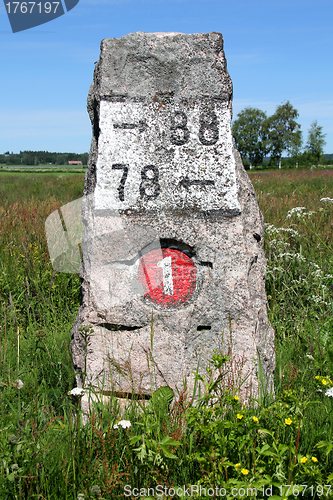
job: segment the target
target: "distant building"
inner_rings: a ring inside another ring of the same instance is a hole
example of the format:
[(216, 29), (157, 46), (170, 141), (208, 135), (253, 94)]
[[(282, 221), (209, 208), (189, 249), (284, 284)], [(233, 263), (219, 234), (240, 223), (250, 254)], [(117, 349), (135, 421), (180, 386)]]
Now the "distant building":
[(82, 161), (68, 161), (68, 165), (82, 165)]

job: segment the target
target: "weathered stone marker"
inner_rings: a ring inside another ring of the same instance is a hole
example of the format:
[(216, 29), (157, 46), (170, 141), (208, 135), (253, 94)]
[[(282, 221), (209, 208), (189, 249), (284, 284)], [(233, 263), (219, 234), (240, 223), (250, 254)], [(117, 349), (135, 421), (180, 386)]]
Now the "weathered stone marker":
[[(233, 143), (231, 129), (232, 82), (227, 71), (222, 34), (143, 33), (139, 32), (116, 39), (102, 40), (101, 52), (88, 98), (88, 106), (93, 132), (83, 203), (84, 224), (82, 277), (83, 300), (72, 334), (72, 349), (75, 368), (84, 372), (84, 343), (78, 327), (89, 324), (92, 329), (86, 362), (85, 386), (92, 385), (107, 394), (151, 394), (153, 373), (156, 387), (168, 385), (175, 390), (182, 390), (185, 377), (190, 388), (198, 365), (203, 372), (215, 349), (225, 349), (228, 341), (232, 341), (233, 354), (246, 355), (245, 372), (252, 374), (243, 386), (256, 394), (258, 383), (256, 376), (258, 351), (267, 380), (271, 376), (275, 366), (274, 333), (267, 320), (265, 287), (264, 229), (254, 190)], [(82, 385), (82, 377), (77, 375), (78, 386)]]

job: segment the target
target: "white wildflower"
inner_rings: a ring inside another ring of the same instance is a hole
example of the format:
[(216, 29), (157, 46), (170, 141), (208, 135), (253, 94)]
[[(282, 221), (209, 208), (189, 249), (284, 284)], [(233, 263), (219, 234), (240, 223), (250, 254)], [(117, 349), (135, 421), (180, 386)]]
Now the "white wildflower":
[(308, 300), (313, 302), (314, 303), (318, 305), (321, 304), (321, 305), (325, 305), (329, 306), (330, 304), (323, 299), (322, 297), (313, 295), (310, 297), (308, 297)]
[(265, 232), (274, 234), (279, 233), (279, 229), (277, 228), (273, 225), (266, 223), (265, 224)]
[(320, 267), (317, 263), (313, 262), (310, 262), (310, 263), (312, 266), (318, 268), (316, 269), (320, 269)]
[(91, 494), (94, 495), (100, 495), (101, 493), (101, 488), (97, 485), (93, 485), (90, 490)]
[(321, 280), (323, 277), (323, 272), (318, 264), (314, 263), (315, 262), (310, 262), (311, 266), (315, 268), (311, 273), (313, 276)]
[(275, 239), (269, 240), (267, 242), (271, 247), (275, 247), (274, 246), (277, 242), (278, 240), (274, 238)]
[(291, 283), (298, 285), (300, 285), (302, 281), (306, 281), (301, 278), (298, 280), (291, 280)]
[(312, 355), (308, 354), (306, 354), (306, 357), (311, 360), (314, 360), (314, 357)]
[(311, 215), (316, 213), (316, 211), (311, 211), (307, 213), (303, 213), (302, 215), (310, 217)]
[(84, 390), (83, 388), (76, 387), (74, 388), (69, 392), (68, 393), (69, 395), (74, 396), (83, 396), (85, 391)]
[(287, 260), (295, 259), (295, 258), (301, 261), (306, 261), (306, 259), (299, 253), (298, 253), (285, 252), (278, 255), (279, 258), (284, 258)]
[(271, 269), (272, 272), (276, 271), (282, 273), (286, 272), (285, 271), (285, 269), (281, 267), (275, 267)]
[(286, 218), (287, 219), (291, 218), (292, 215), (297, 215), (295, 216), (300, 217), (302, 215), (302, 211), (307, 209), (304, 207), (296, 207), (294, 208), (293, 208), (289, 211), (288, 212)]
[(278, 230), (283, 231), (290, 233), (293, 236), (299, 236), (299, 233), (295, 230), (291, 228), (281, 228)]
[(18, 380), (15, 380), (16, 385), (18, 389), (23, 389), (21, 388), (25, 385), (24, 384), (20, 379), (16, 379)]
[(323, 331), (321, 332), (321, 336), (323, 343), (323, 345), (326, 345), (327, 339), (328, 341), (329, 331)]
[(119, 424), (115, 424), (113, 427), (113, 429), (118, 429), (120, 425), (123, 429), (130, 428), (131, 426), (131, 422), (127, 420), (122, 420), (117, 423)]
[(325, 393), (325, 396), (332, 397), (333, 397), (333, 388), (329, 388)]
[(281, 254), (279, 254), (280, 259), (281, 258), (286, 258), (286, 260), (288, 260), (294, 258), (294, 254), (289, 252), (285, 252)]
[(328, 197), (326, 197), (319, 200), (322, 202), (326, 202), (333, 203), (333, 199)]

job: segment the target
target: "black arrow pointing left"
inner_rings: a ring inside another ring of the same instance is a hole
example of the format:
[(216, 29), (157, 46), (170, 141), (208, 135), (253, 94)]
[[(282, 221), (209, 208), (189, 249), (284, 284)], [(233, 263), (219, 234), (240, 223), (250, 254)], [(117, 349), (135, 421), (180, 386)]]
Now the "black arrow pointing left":
[(183, 187), (187, 190), (188, 190), (191, 185), (208, 186), (213, 186), (215, 185), (215, 181), (211, 180), (190, 180), (187, 175), (185, 178), (180, 181), (179, 185)]

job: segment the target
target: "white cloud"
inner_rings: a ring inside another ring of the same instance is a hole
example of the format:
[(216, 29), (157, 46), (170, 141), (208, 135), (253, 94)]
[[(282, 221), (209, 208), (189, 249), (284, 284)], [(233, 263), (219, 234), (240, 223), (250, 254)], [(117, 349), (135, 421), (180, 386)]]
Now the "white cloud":
[(0, 111), (0, 132), (1, 140), (5, 143), (6, 140), (15, 138), (19, 144), (19, 137), (64, 137), (91, 136), (91, 130), (88, 114), (85, 110), (80, 111), (76, 110), (42, 109), (44, 110), (28, 110), (22, 111), (14, 110)]

